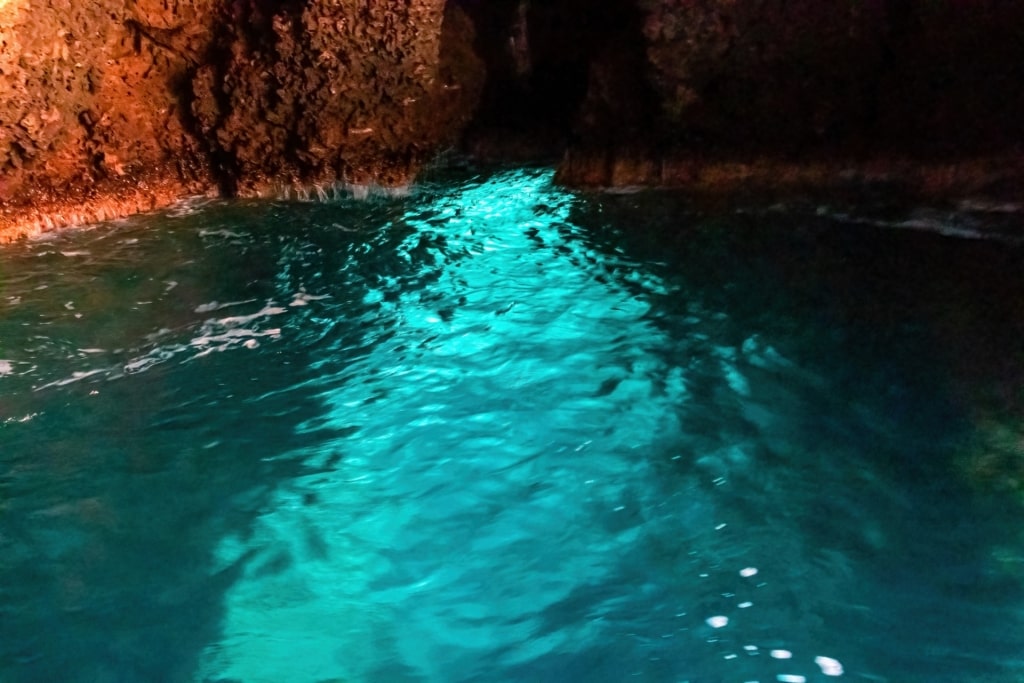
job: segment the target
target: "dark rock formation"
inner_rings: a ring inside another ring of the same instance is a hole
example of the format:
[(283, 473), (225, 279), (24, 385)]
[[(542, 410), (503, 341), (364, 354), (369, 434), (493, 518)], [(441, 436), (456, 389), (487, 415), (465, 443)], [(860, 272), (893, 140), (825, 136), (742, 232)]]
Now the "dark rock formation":
[(466, 132), (465, 149), (491, 159), (564, 158), (559, 177), (566, 183), (585, 185), (662, 184), (721, 190), (748, 185), (820, 186), (894, 178), (925, 190), (1019, 188), (1024, 117), (1024, 5), (996, 0), (868, 0), (839, 4), (807, 0), (259, 0), (0, 0), (0, 237), (143, 210), (192, 192), (259, 195), (286, 187), (321, 188), (334, 183), (397, 185), (408, 182), (422, 163)]
[[(625, 99), (593, 77), (571, 162), (561, 169), (564, 180), (586, 184), (617, 184), (622, 176), (641, 182), (686, 183), (693, 173), (718, 176), (725, 186), (737, 163), (741, 168), (737, 180), (749, 180), (748, 166), (787, 168), (800, 164), (818, 170), (802, 174), (807, 180), (820, 171), (833, 180), (852, 168), (854, 176), (873, 176), (891, 160), (890, 174), (901, 174), (919, 161), (926, 167), (920, 179), (936, 177), (955, 165), (957, 176), (987, 182), (973, 171), (991, 166), (985, 159), (1007, 157), (1014, 172), (1019, 172), (1020, 142), (1024, 137), (1024, 93), (1012, 85), (1024, 76), (1024, 6), (1014, 2), (943, 0), (877, 0), (849, 3), (824, 3), (811, 0), (635, 0), (643, 15), (641, 32), (647, 60), (640, 68), (626, 66), (636, 58), (620, 57), (618, 72), (642, 81), (656, 92), (657, 110), (649, 119), (647, 132), (609, 145), (605, 134), (584, 124), (594, 111), (620, 111)], [(637, 158), (648, 166), (635, 169)]]
[(468, 131), (466, 146), (473, 154), (490, 160), (556, 158), (584, 132), (589, 139), (603, 144), (640, 135), (650, 124), (650, 115), (656, 108), (652, 91), (646, 83), (646, 62), (641, 34), (641, 15), (632, 0), (608, 0), (598, 3), (587, 0), (563, 0), (556, 2), (531, 0), (455, 0), (465, 7), (478, 29), (477, 49), (487, 66), (487, 81), (478, 112)]
[[(409, 182), (417, 167), (446, 140), (454, 142), (468, 118), (483, 81), (482, 71), (469, 48), (473, 30), (457, 7), (444, 19), (444, 0), (412, 0), (400, 3), (287, 3), (249, 0), (227, 6), (214, 51), (215, 57), (198, 69), (192, 82), (192, 111), (213, 160), (218, 179), (231, 194), (258, 194), (270, 184), (283, 181), (298, 184), (328, 184), (336, 182), (399, 184)], [(448, 30), (442, 41), (442, 25)]]

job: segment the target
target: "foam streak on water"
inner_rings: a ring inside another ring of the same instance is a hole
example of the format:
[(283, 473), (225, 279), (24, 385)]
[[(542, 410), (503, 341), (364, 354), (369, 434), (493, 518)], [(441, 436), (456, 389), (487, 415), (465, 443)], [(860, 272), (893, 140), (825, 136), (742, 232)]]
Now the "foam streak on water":
[[(825, 217), (797, 217), (779, 234), (757, 213), (753, 227), (666, 209), (657, 197), (582, 197), (553, 187), (549, 170), (511, 172), (418, 188), (408, 196), (321, 205), (195, 203), (164, 215), (26, 245), (8, 256), (0, 304), (0, 504), (0, 681), (394, 682), (529, 681), (907, 681), (1018, 680), (1024, 595), (1016, 573), (1024, 541), (1007, 523), (1015, 507), (976, 496), (955, 456), (972, 442), (977, 406), (950, 387), (949, 319), (943, 267), (919, 277), (902, 265), (890, 275), (874, 256), (862, 263)], [(898, 252), (946, 257), (947, 243), (922, 242)], [(934, 282), (944, 306), (931, 308)]]

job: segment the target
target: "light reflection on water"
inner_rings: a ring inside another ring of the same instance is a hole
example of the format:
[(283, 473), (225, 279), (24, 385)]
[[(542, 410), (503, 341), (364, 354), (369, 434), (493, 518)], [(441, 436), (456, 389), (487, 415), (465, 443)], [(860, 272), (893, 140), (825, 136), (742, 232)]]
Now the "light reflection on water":
[[(1022, 670), (1019, 578), (992, 556), (1020, 557), (1009, 509), (973, 496), (950, 462), (973, 417), (948, 379), (913, 282), (906, 302), (867, 266), (829, 241), (837, 225), (799, 226), (779, 234), (666, 210), (659, 199), (580, 197), (552, 188), (548, 171), (521, 171), (423, 188), (411, 198), (335, 206), (211, 205), (12, 249), (0, 297), (0, 397), (2, 441), (0, 680), (395, 681), (638, 681), (1017, 680)], [(918, 234), (926, 249), (895, 247), (901, 255), (946, 253)]]

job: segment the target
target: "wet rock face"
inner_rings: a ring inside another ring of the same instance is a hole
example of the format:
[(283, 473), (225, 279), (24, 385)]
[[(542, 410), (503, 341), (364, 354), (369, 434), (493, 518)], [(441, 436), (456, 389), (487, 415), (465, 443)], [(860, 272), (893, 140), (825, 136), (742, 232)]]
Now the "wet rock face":
[(472, 48), (473, 28), (464, 13), (440, 0), (368, 0), (360, 3), (327, 0), (0, 0), (0, 237), (116, 216), (164, 204), (188, 193), (219, 190), (255, 195), (272, 183), (318, 184), (339, 180), (393, 184), (408, 182), (417, 165), (440, 145), (456, 137), (474, 109), (485, 73)]
[(646, 15), (642, 33), (647, 42), (651, 81), (660, 95), (665, 124), (678, 141), (698, 144), (711, 139), (717, 144), (735, 141), (736, 146), (762, 146), (780, 143), (808, 145), (831, 136), (850, 121), (863, 121), (862, 108), (869, 106), (870, 93), (862, 91), (881, 60), (884, 13), (880, 2), (826, 3), (804, 0), (753, 2), (727, 2), (712, 0), (680, 3), (657, 0), (639, 0)]
[(0, 217), (0, 237), (120, 215), (150, 208), (206, 186), (203, 156), (181, 115), (179, 85), (192, 64), (203, 54), (212, 35), (209, 24), (211, 0), (99, 0), (91, 3), (72, 0), (10, 0), (0, 5)]
[(671, 142), (703, 147), (809, 154), (822, 150), (856, 154), (877, 148), (920, 155), (997, 150), (1024, 133), (1019, 113), (1024, 100), (1009, 83), (1022, 74), (1024, 6), (993, 0), (867, 0), (863, 2), (826, 3), (813, 0), (636, 0), (644, 15), (643, 34), (649, 63), (648, 78), (661, 101), (661, 134)]
[[(857, 179), (889, 178), (917, 189), (995, 186), (1017, 176), (1024, 129), (1024, 91), (1009, 84), (1024, 80), (1024, 4), (985, 0), (873, 0), (833, 3), (810, 0), (630, 0), (640, 16), (635, 36), (643, 56), (639, 60), (623, 48), (592, 62), (587, 94), (578, 117), (575, 138), (558, 176), (566, 183), (587, 185), (665, 184), (726, 190), (751, 184), (761, 187), (843, 185), (848, 174)], [(646, 94), (653, 102), (644, 118), (629, 114)], [(628, 123), (645, 120), (644, 130)], [(992, 172), (993, 164), (1008, 173)]]
[(688, 178), (776, 176), (748, 162), (772, 158), (783, 167), (825, 161), (808, 173), (794, 167), (786, 176), (816, 182), (853, 159), (918, 159), (941, 165), (952, 159), (1019, 152), (1024, 133), (1024, 39), (1024, 3), (987, 0), (871, 0), (832, 3), (812, 0), (373, 0), (0, 0), (0, 236), (144, 210), (196, 191), (257, 195), (295, 184), (310, 189), (336, 182), (396, 184), (408, 183), (421, 163), (469, 127), (469, 146), (483, 156), (505, 158), (556, 157), (569, 148), (560, 178), (585, 184), (685, 183)]
[(186, 184), (200, 175), (187, 167), (188, 136), (175, 109), (174, 81), (187, 69), (187, 57), (174, 49), (172, 37), (162, 42), (153, 35), (186, 33), (188, 38), (180, 43), (198, 54), (203, 48), (203, 0), (187, 3), (128, 2), (113, 0), (83, 3), (72, 0), (13, 0), (0, 9), (0, 127), (0, 198), (9, 200), (62, 192), (69, 187), (88, 191), (109, 180), (152, 175), (154, 169), (179, 175)]
[(453, 8), (445, 17), (444, 0), (273, 3), (266, 0), (236, 0), (226, 8), (212, 58), (197, 70), (192, 80), (192, 113), (211, 156), (218, 179), (230, 193), (259, 194), (271, 183), (283, 181), (303, 185), (339, 182), (398, 184), (409, 181), (417, 166), (444, 141), (454, 139), (470, 116), (483, 79), (482, 69), (470, 49), (473, 29), (459, 10)]
[(644, 44), (640, 30), (640, 13), (630, 0), (449, 0), (463, 7), (477, 28), (476, 50), (487, 66), (487, 80), (478, 111), (467, 133), (467, 146), (479, 156), (501, 160), (559, 158), (567, 142), (584, 132), (588, 138), (603, 144), (641, 132), (649, 123), (648, 113), (652, 110), (646, 78)]

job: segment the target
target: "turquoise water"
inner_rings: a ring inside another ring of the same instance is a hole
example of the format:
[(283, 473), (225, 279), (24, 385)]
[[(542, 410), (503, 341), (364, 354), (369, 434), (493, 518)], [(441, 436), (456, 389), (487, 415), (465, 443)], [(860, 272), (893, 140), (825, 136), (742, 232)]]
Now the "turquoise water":
[(1024, 259), (1016, 207), (907, 208), (882, 203), (856, 211), (828, 206), (700, 207), (665, 194), (587, 195), (556, 189), (546, 169), (433, 179), (401, 197), (317, 204), (192, 201), (170, 211), (15, 245), (0, 251), (0, 681), (500, 682), (1024, 681), (1024, 535), (1019, 481), (1024, 457)]

